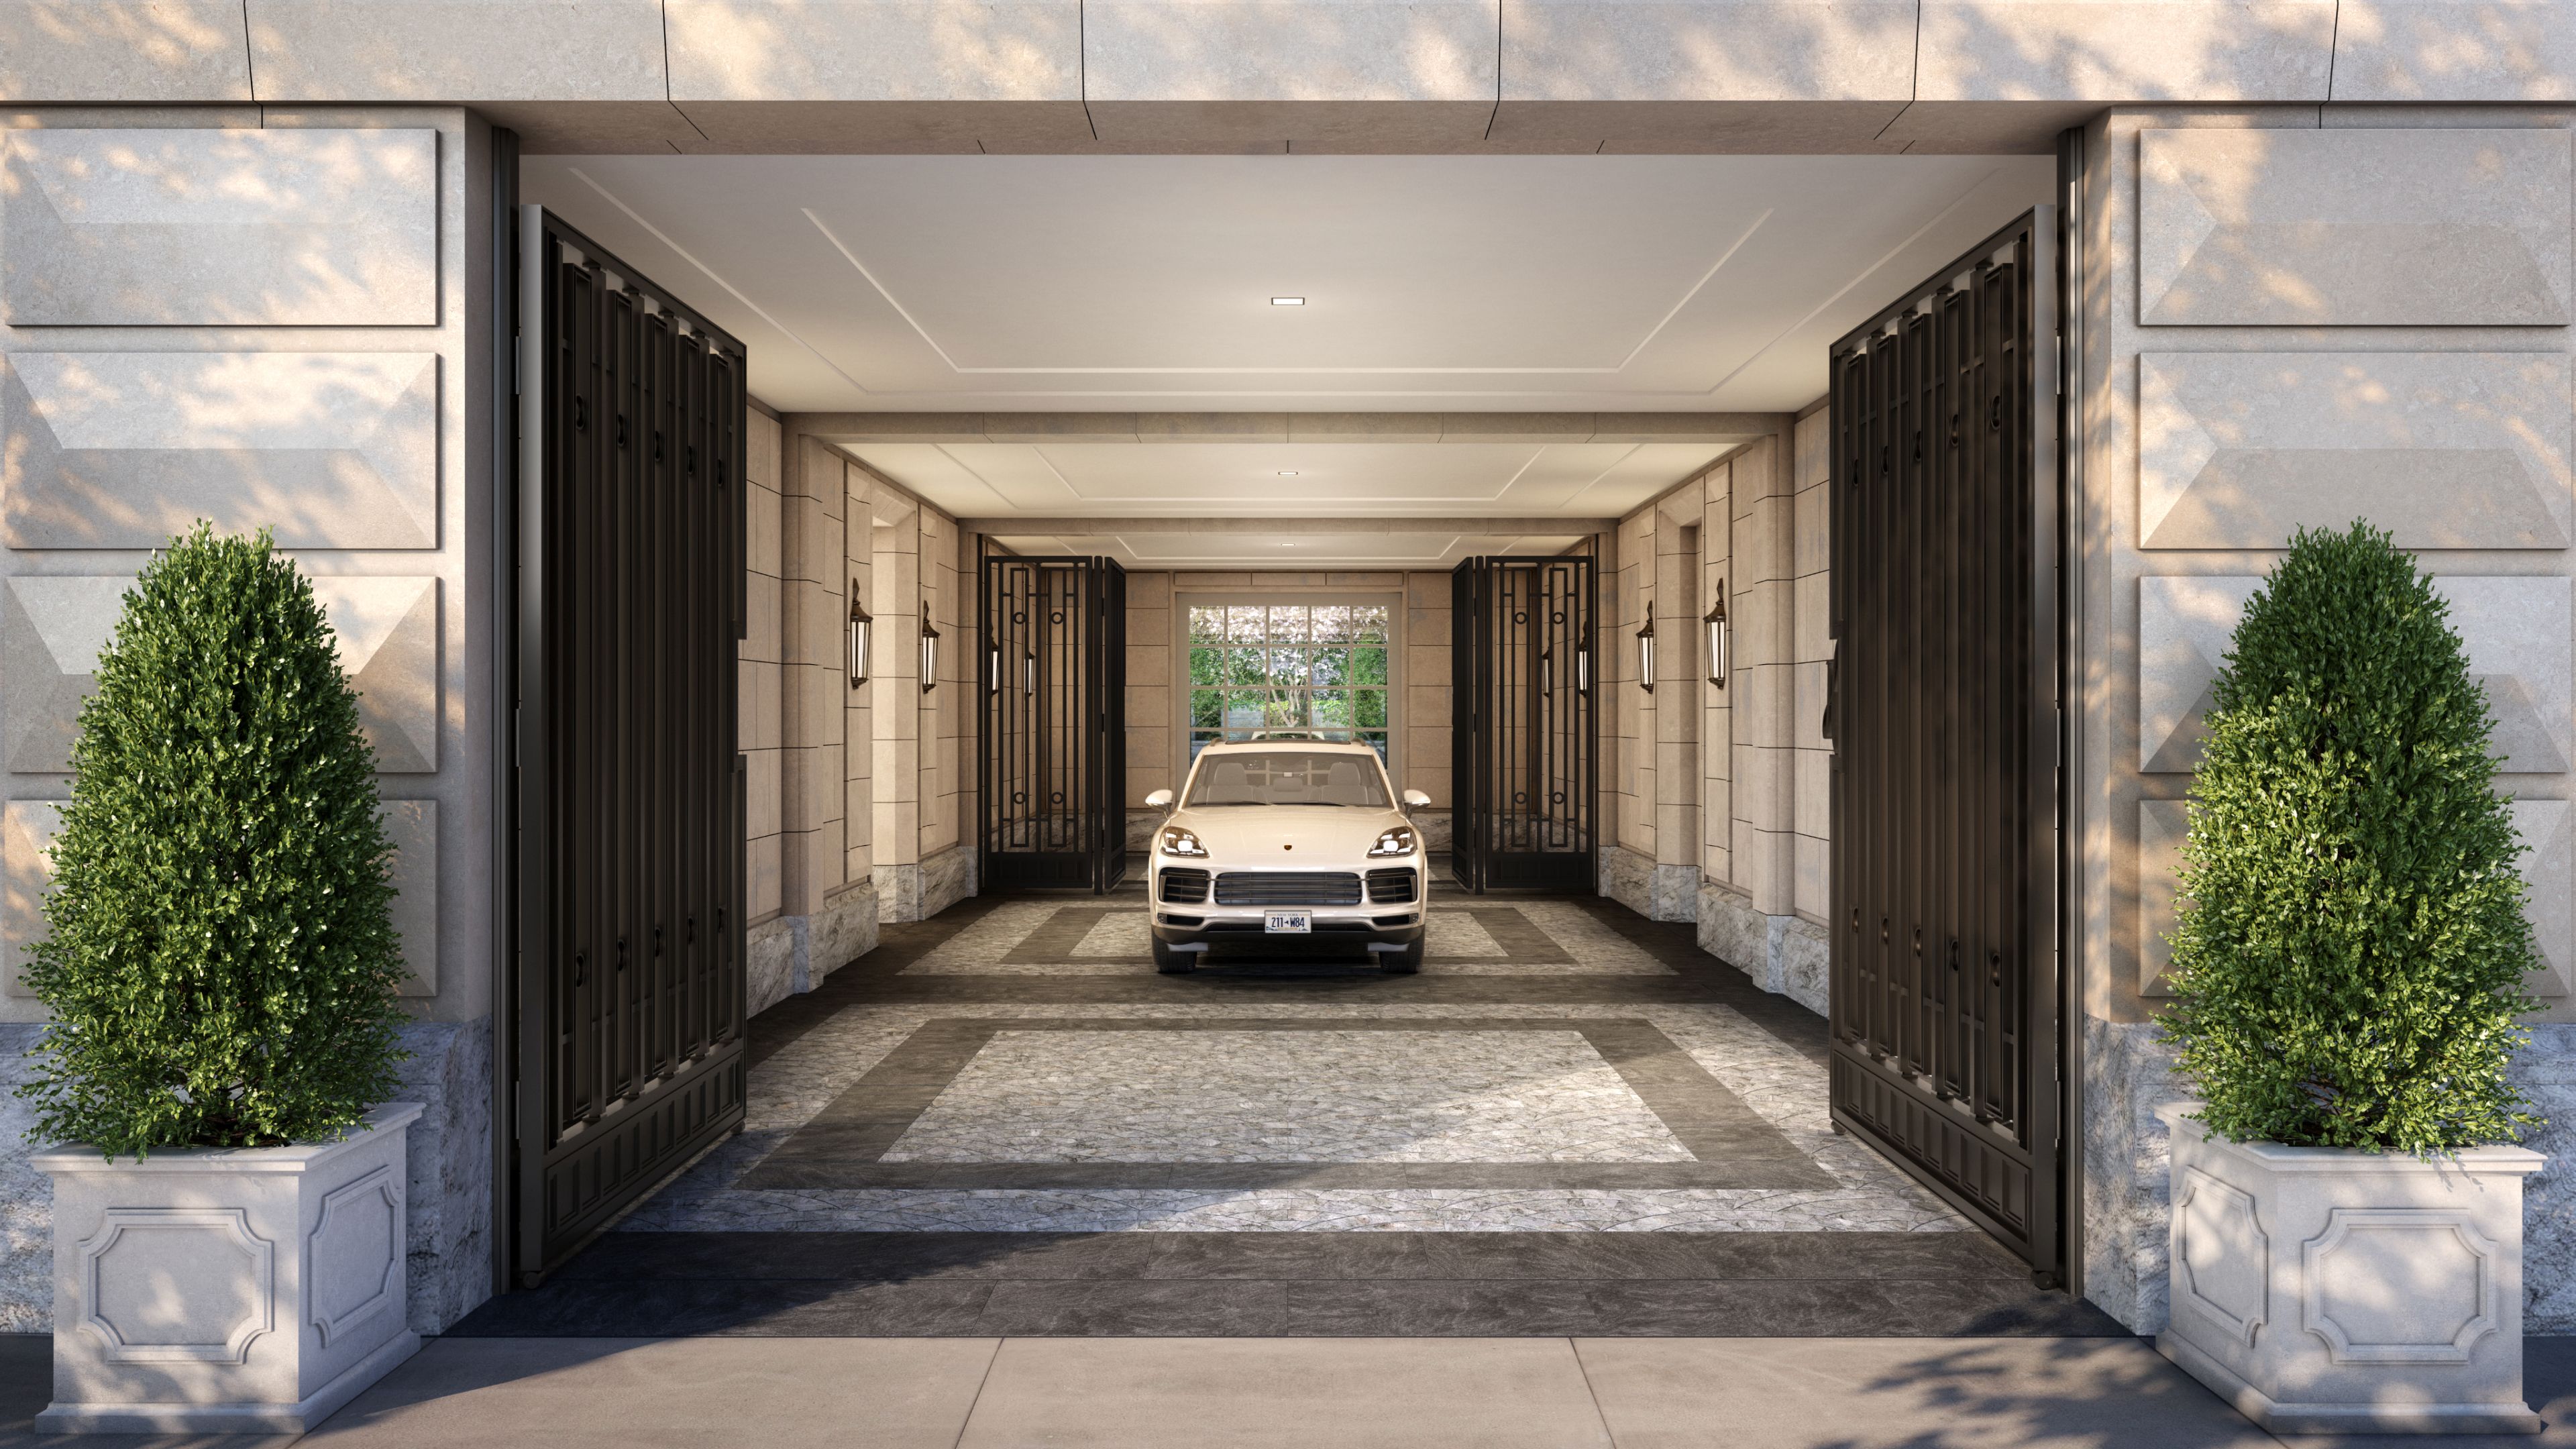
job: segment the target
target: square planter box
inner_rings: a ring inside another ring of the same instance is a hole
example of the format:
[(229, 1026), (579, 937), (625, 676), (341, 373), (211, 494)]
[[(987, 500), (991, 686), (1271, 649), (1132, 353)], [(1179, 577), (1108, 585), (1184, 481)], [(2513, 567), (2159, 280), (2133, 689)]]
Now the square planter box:
[(340, 1142), (258, 1149), (179, 1149), (111, 1162), (89, 1147), (61, 1147), (33, 1157), (54, 1183), (54, 1401), (35, 1420), (40, 1431), (300, 1434), (418, 1350), (407, 1313), (406, 1137), (422, 1106), (399, 1102), (380, 1107)]
[(2266, 1430), (2290, 1433), (2537, 1433), (2542, 1423), (2522, 1400), (2522, 1179), (2544, 1165), (2541, 1154), (2513, 1146), (2470, 1148), (2444, 1160), (2222, 1140), (2189, 1118), (2202, 1104), (2187, 1101), (2156, 1109), (2171, 1130), (2171, 1314), (2156, 1347)]

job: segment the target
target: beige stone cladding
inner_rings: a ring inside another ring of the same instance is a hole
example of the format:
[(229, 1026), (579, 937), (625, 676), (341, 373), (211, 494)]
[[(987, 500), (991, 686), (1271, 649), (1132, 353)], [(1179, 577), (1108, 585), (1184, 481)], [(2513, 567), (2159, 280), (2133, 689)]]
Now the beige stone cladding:
[[(854, 512), (852, 555), (865, 549), (875, 564), (869, 596), (873, 639), (871, 673), (872, 727), (853, 726), (853, 762), (864, 739), (871, 759), (872, 841), (867, 862), (883, 920), (912, 922), (935, 914), (971, 891), (972, 872), (960, 873), (961, 782), (973, 773), (973, 755), (964, 746), (961, 723), (968, 686), (961, 671), (971, 666), (972, 589), (961, 585), (957, 525), (951, 516), (855, 463), (850, 473), (867, 483), (868, 538), (860, 538)], [(938, 635), (928, 689), (922, 676), (925, 620)]]
[[(2544, 967), (2530, 985), (2545, 1006), (2516, 1074), (2549, 1116), (2565, 1119), (2576, 1041), (2569, 975), (2576, 950), (2568, 824), (2576, 609), (2571, 606), (2570, 118), (2562, 109), (2327, 106), (2115, 110), (2089, 126), (2079, 194), (2082, 351), (2070, 368), (2082, 440), (2074, 598), (2084, 667), (2068, 777), (2082, 1013), (2083, 1270), (2086, 1295), (2143, 1332), (2161, 1328), (2166, 1308), (2166, 1136), (2152, 1109), (2180, 1093), (2155, 1030), (2188, 789), (2214, 678), (2236, 619), (2296, 527), (2342, 527), (2358, 515), (2388, 529), (2435, 574), (2495, 712)], [(2554, 1163), (2529, 1185), (2527, 1310), (2536, 1333), (2576, 1326), (2576, 1226), (2560, 1159), (2576, 1138), (2554, 1126), (2532, 1140)], [(2476, 7), (2374, 3), (2342, 26), (2372, 85), (2393, 85), (2382, 30)]]
[[(77, 713), (130, 581), (152, 550), (200, 516), (229, 531), (267, 526), (313, 580), (358, 688), (396, 846), (397, 921), (407, 962), (404, 1097), (426, 1104), (409, 1144), (410, 1320), (422, 1332), (442, 1330), (490, 1292), (491, 880), (484, 832), (495, 787), (487, 587), (491, 438), (488, 250), (489, 129), (459, 109), (279, 107), (23, 109), (0, 131), (0, 618), (0, 757), (9, 797), (0, 824), (8, 1077), (43, 1013), (19, 980), (25, 945), (36, 937)], [(0, 1326), (25, 1332), (46, 1326), (47, 1209), (19, 1139), (27, 1121), (14, 1103), (0, 1110)], [(130, 70), (194, 75), (198, 13), (185, 6), (101, 6), (81, 24), (137, 40)]]

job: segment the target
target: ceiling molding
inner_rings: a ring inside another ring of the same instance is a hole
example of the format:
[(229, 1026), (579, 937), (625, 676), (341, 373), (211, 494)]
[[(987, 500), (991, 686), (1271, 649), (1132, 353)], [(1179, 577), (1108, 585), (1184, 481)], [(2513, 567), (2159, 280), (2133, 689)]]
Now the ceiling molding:
[(1031, 517), (958, 518), (955, 526), (968, 534), (1108, 536), (1119, 534), (1172, 533), (1214, 535), (1237, 533), (1280, 535), (1461, 533), (1494, 535), (1535, 534), (1552, 536), (1612, 532), (1618, 527), (1616, 518), (1564, 517), (1304, 517), (1300, 518), (1116, 517)]
[(1367, 442), (1376, 443), (1745, 443), (1776, 435), (1793, 422), (1790, 414), (1634, 412), (1568, 413), (1380, 413), (1003, 412), (889, 413), (798, 413), (786, 415), (790, 430), (829, 443), (1043, 443), (1052, 442), (1213, 443)]

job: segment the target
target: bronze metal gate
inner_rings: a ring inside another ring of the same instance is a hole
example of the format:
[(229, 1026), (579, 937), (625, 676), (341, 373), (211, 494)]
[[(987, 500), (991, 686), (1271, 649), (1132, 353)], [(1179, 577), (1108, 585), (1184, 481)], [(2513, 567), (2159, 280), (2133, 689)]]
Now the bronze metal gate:
[(1107, 891), (1125, 878), (1125, 573), (1107, 557), (987, 556), (981, 570), (983, 722), (980, 737), (981, 880), (987, 890), (1045, 889)]
[(1461, 885), (1473, 892), (1508, 887), (1589, 892), (1596, 886), (1597, 713), (1593, 683), (1594, 566), (1588, 557), (1469, 559), (1454, 569), (1452, 611), (1453, 768), (1452, 869)]
[(517, 948), (512, 990), (516, 1012), (513, 1273), (523, 1285), (542, 1279), (633, 1200), (742, 1122), (744, 1095), (744, 777), (736, 746), (736, 655), (743, 624), (745, 353), (741, 344), (549, 213), (521, 209), (521, 458), (517, 520)]
[(2055, 211), (2041, 207), (1968, 253), (1832, 349), (1832, 784), (1831, 1111), (1836, 1124), (1868, 1140), (2055, 1280), (2063, 1270), (2061, 1004), (2058, 949), (2059, 539), (2057, 268)]

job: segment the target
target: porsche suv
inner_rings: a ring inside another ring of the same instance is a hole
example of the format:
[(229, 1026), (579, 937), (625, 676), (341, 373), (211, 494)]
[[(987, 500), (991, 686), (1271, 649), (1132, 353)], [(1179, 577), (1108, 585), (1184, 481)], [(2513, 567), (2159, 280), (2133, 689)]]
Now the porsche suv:
[[(1187, 974), (1217, 943), (1318, 945), (1336, 941), (1367, 952), (1387, 974), (1413, 974), (1423, 961), (1427, 890), (1425, 859), (1418, 833), (1403, 811), (1431, 803), (1421, 791), (1405, 790), (1399, 805), (1377, 753), (1366, 744), (1267, 739), (1209, 745), (1200, 752), (1172, 814), (1156, 833), (1149, 879), (1154, 963), (1165, 974)], [(1176, 802), (1172, 791), (1147, 796), (1148, 807), (1171, 808)]]

